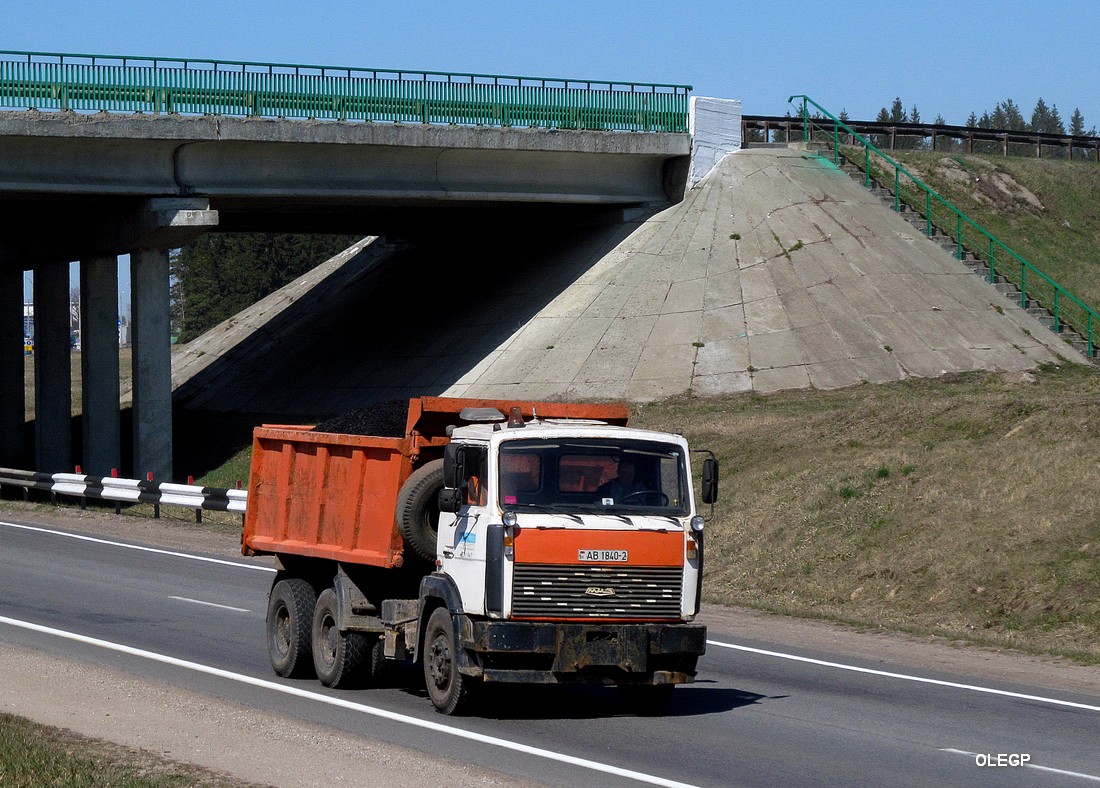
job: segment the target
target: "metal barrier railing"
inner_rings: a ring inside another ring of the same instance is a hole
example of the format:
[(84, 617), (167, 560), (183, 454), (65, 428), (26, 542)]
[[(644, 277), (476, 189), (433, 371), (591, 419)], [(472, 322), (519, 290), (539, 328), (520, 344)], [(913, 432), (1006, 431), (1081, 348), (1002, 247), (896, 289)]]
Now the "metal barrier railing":
[(197, 522), (201, 522), (202, 510), (244, 514), (247, 506), (247, 491), (242, 489), (209, 488), (192, 484), (183, 484), (121, 478), (92, 476), (80, 473), (45, 473), (18, 469), (0, 468), (0, 487), (21, 487), (25, 498), (32, 490), (48, 494), (52, 497), (59, 495), (79, 499), (82, 509), (88, 499), (130, 504), (145, 503), (154, 505), (154, 516), (159, 517), (160, 506), (174, 506), (194, 510)]
[(99, 55), (0, 51), (0, 107), (57, 110), (196, 114), (576, 129), (687, 133), (688, 95), (692, 86), (434, 72), (417, 72), (339, 67)]
[[(987, 152), (990, 145), (995, 145), (1000, 154), (1007, 156), (1013, 151), (1022, 151), (1026, 148), (1030, 157), (1042, 158), (1047, 155), (1063, 155), (1070, 159), (1100, 160), (1100, 137), (1094, 136), (1022, 131), (943, 124), (909, 123), (897, 123), (890, 121), (865, 121), (850, 119), (845, 124), (860, 134), (878, 140), (880, 149), (896, 150), (904, 146), (898, 143), (919, 141), (922, 146), (933, 151), (943, 150), (945, 140), (957, 146), (952, 149), (964, 153)], [(742, 115), (742, 139), (752, 143), (754, 131), (764, 138), (759, 141), (769, 142), (773, 134), (783, 140), (802, 134), (803, 118), (788, 114), (784, 116)]]
[[(1000, 277), (1019, 288), (1019, 304), (1026, 309), (1034, 302), (1049, 311), (1053, 318), (1053, 331), (1060, 333), (1067, 327), (1077, 331), (1086, 339), (1088, 357), (1095, 357), (1097, 350), (1095, 330), (1100, 329), (1100, 314), (986, 230), (844, 122), (804, 95), (794, 95), (787, 100), (792, 103), (799, 99), (803, 141), (824, 141), (830, 145), (834, 165), (839, 163), (842, 155), (862, 170), (864, 186), (878, 184), (892, 192), (894, 211), (901, 211), (903, 204), (924, 217), (924, 233), (931, 237), (937, 228), (954, 240), (954, 255), (962, 261), (968, 253), (986, 266), (988, 280), (993, 284)], [(814, 117), (808, 112), (811, 104), (816, 110)]]

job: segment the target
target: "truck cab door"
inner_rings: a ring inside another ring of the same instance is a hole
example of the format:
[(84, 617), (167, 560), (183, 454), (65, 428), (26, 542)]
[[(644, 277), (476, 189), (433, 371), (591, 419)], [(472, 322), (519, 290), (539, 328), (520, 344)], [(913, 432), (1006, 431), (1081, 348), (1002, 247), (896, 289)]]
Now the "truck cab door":
[(455, 582), (461, 594), (464, 612), (477, 615), (484, 614), (485, 595), (484, 586), (486, 556), (485, 527), (487, 520), (488, 485), (487, 452), (484, 448), (467, 446), (460, 489), (465, 491), (465, 502), (454, 515), (441, 514), (438, 532), (439, 552), (442, 561), (441, 570)]

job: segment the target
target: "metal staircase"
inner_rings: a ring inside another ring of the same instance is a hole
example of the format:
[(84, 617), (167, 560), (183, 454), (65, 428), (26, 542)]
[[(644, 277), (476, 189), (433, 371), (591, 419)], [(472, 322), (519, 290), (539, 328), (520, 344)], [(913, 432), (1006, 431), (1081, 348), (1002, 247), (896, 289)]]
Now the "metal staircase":
[[(791, 96), (791, 101), (800, 100), (804, 144), (829, 158), (835, 165), (865, 186), (913, 225), (920, 233), (962, 262), (1004, 296), (1036, 318), (1091, 360), (1098, 364), (1100, 314), (1004, 244), (866, 139), (808, 97)], [(809, 110), (811, 106), (816, 110), (812, 118)]]

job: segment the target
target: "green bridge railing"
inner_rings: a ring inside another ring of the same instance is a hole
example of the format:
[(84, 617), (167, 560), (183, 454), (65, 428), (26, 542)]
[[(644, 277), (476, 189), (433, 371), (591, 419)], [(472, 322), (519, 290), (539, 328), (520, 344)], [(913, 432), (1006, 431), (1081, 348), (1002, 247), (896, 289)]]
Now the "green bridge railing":
[[(1053, 315), (1053, 331), (1060, 333), (1067, 327), (1080, 333), (1087, 341), (1087, 355), (1092, 358), (1097, 352), (1095, 331), (1100, 327), (1100, 315), (1090, 307), (982, 227), (902, 166), (808, 96), (796, 95), (788, 98), (789, 104), (799, 102), (804, 141), (823, 141), (830, 144), (834, 164), (839, 164), (842, 145), (849, 149), (845, 156), (863, 170), (864, 185), (869, 188), (874, 181), (893, 192), (893, 209), (899, 212), (904, 204), (924, 217), (924, 232), (931, 237), (936, 227), (955, 240), (955, 257), (961, 261), (968, 252), (988, 267), (988, 279), (992, 284), (1001, 277), (1019, 287), (1021, 307), (1026, 309), (1033, 300)], [(811, 105), (816, 111), (810, 115)]]
[(523, 77), (183, 59), (0, 51), (0, 107), (47, 110), (172, 113), (551, 128), (686, 133), (689, 86)]

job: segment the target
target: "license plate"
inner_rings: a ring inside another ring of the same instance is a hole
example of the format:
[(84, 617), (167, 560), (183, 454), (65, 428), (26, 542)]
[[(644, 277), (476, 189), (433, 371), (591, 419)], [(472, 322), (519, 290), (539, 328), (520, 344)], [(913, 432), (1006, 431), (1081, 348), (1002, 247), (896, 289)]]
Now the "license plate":
[(628, 562), (628, 550), (583, 549), (579, 550), (578, 560), (584, 562)]

